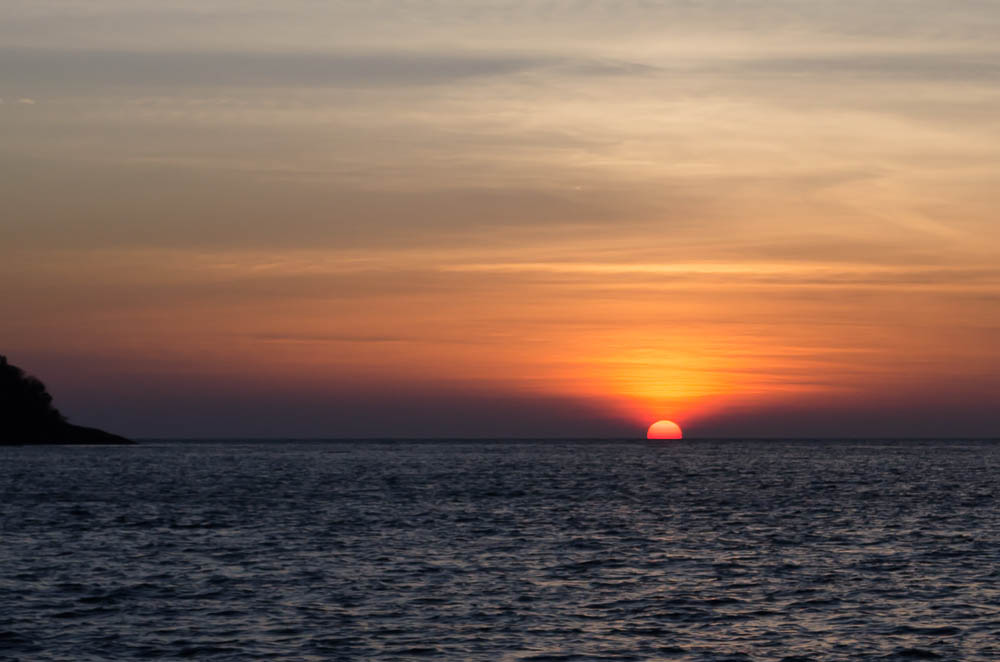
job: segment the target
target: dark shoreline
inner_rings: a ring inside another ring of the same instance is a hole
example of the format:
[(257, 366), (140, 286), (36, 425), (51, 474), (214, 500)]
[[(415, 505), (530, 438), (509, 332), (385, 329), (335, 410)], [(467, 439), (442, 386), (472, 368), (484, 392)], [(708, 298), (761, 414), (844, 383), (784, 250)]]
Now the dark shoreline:
[(136, 445), (135, 441), (99, 429), (68, 424), (43, 432), (36, 432), (29, 438), (17, 435), (13, 437), (0, 440), (0, 446), (70, 445)]

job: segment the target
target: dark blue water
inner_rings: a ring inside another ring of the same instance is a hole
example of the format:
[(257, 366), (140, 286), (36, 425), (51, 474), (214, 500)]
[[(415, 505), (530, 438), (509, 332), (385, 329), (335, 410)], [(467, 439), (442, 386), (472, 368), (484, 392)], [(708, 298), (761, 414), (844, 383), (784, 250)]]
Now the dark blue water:
[(149, 443), (136, 447), (0, 448), (0, 658), (19, 660), (124, 660), (128, 659), (283, 660), (1000, 660), (1000, 447), (993, 442), (525, 442)]

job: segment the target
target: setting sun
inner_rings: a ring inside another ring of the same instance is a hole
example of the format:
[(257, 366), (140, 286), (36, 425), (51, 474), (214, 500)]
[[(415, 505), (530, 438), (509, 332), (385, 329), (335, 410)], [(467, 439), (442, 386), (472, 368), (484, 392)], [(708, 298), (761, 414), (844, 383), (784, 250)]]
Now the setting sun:
[(647, 439), (683, 439), (681, 427), (672, 421), (666, 420), (659, 420), (651, 425), (647, 432)]

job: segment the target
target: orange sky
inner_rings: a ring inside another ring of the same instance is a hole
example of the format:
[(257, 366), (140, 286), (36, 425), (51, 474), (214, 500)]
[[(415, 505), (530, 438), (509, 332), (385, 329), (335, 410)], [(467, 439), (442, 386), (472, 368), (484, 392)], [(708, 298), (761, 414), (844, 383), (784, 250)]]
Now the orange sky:
[(19, 3), (2, 11), (0, 194), (2, 212), (0, 353), (44, 379), (73, 420), (144, 436), (640, 435), (657, 418), (673, 418), (694, 435), (999, 434), (1000, 224), (996, 223), (1000, 10), (975, 2), (793, 3), (432, 2), (419, 8), (360, 3), (180, 3), (153, 13), (119, 0), (100, 0), (76, 11), (56, 3)]

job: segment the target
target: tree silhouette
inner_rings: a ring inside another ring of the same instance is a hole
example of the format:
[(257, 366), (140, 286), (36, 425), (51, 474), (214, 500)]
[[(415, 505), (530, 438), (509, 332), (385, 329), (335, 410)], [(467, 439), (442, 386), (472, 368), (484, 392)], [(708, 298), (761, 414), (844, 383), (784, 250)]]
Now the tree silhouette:
[(66, 419), (52, 404), (52, 398), (41, 381), (8, 362), (5, 356), (0, 355), (0, 423), (8, 434), (17, 436), (27, 441), (33, 440), (41, 434), (48, 434), (66, 424)]

